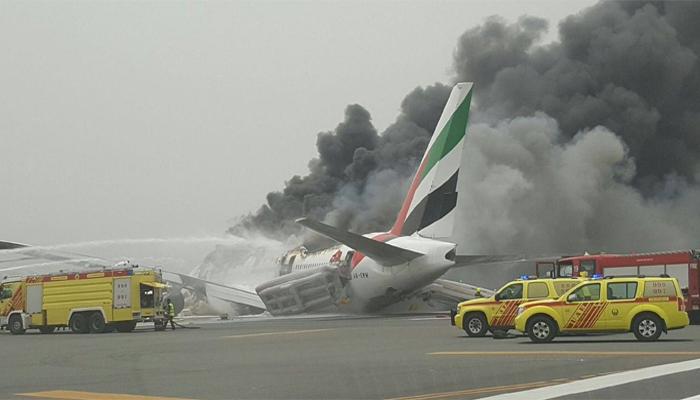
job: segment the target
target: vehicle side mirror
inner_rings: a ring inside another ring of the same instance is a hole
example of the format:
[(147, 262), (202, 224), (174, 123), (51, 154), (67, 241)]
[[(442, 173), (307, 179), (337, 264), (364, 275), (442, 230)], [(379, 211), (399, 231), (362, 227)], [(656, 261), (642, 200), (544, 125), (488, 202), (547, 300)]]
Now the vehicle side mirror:
[(572, 302), (578, 301), (579, 300), (577, 295), (574, 293), (570, 295), (569, 295), (567, 299), (567, 301)]
[(501, 296), (500, 293), (496, 293), (494, 297), (495, 301), (499, 301), (501, 300)]

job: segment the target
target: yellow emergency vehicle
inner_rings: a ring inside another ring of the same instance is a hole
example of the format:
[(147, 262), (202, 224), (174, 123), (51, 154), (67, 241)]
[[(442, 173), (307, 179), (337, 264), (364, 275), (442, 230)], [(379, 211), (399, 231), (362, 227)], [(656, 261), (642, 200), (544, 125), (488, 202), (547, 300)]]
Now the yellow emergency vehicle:
[(8, 329), (14, 334), (22, 334), (28, 329), (39, 329), (41, 333), (51, 333), (58, 327), (68, 327), (75, 333), (99, 333), (112, 331), (131, 332), (139, 321), (154, 321), (157, 331), (164, 327), (163, 310), (161, 304), (162, 291), (166, 286), (163, 282), (160, 272), (152, 269), (129, 267), (125, 268), (30, 276), (6, 279), (0, 283), (0, 326)]
[(654, 341), (664, 332), (685, 327), (690, 323), (685, 308), (685, 302), (678, 282), (675, 278), (665, 277), (614, 277), (602, 279), (595, 277), (571, 289), (560, 298), (555, 300), (546, 300), (524, 303), (518, 309), (514, 327), (519, 331), (526, 333), (533, 342), (548, 342), (561, 333), (608, 332), (633, 332), (639, 341)]
[(451, 323), (459, 329), (464, 329), (468, 336), (484, 336), (488, 330), (494, 331), (499, 330), (506, 331), (513, 328), (518, 306), (523, 303), (537, 299), (551, 299), (558, 298), (564, 293), (581, 282), (578, 278), (567, 278), (553, 279), (549, 278), (537, 279), (530, 279), (524, 275), (520, 279), (510, 282), (497, 291), (493, 297), (469, 300), (458, 304), (457, 310), (451, 310)]

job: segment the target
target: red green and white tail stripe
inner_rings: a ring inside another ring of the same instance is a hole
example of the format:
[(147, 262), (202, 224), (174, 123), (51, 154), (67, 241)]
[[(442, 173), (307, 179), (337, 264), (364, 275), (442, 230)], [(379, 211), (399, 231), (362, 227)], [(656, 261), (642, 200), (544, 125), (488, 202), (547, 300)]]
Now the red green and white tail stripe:
[(423, 236), (435, 238), (445, 238), (451, 236), (455, 218), (457, 198), (457, 182), (468, 122), (473, 83), (457, 83), (452, 91), (407, 194), (391, 233), (395, 235), (410, 235), (416, 232)]

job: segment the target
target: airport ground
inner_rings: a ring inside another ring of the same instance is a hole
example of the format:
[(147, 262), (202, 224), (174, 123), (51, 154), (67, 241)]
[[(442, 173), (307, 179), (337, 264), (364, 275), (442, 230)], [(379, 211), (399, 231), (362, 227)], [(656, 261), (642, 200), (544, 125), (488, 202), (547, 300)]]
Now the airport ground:
[(496, 340), (490, 337), (471, 338), (449, 325), (449, 319), (433, 316), (404, 317), (334, 317), (291, 319), (261, 318), (227, 321), (188, 321), (201, 328), (156, 332), (144, 326), (131, 333), (84, 335), (59, 332), (51, 335), (31, 334), (13, 336), (5, 332), (0, 333), (1, 365), (0, 372), (0, 398), (15, 399), (222, 399), (395, 399), (412, 400), (478, 398), (514, 393), (519, 398), (634, 399), (683, 399), (700, 394), (700, 325), (666, 334), (657, 343), (640, 343), (630, 334), (557, 338), (552, 344), (533, 344), (525, 336)]

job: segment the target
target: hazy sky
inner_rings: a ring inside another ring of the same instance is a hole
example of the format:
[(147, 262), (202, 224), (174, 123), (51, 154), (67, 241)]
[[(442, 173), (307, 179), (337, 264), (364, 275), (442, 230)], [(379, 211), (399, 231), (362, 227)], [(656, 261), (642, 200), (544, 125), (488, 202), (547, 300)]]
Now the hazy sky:
[(305, 174), (308, 162), (315, 154), (316, 133), (336, 127), (348, 103), (360, 103), (372, 113), (375, 125), (381, 131), (396, 118), (401, 100), (414, 86), (451, 81), (451, 56), (459, 35), (495, 13), (511, 21), (524, 14), (543, 16), (551, 21), (549, 40), (555, 40), (557, 21), (595, 1), (486, 1), (448, 2), (106, 2), (0, 2), (0, 239), (42, 244), (115, 238), (193, 236), (223, 233), (232, 217), (258, 209), (269, 191), (279, 189), (292, 174)]

